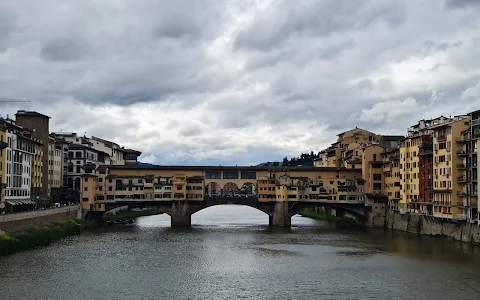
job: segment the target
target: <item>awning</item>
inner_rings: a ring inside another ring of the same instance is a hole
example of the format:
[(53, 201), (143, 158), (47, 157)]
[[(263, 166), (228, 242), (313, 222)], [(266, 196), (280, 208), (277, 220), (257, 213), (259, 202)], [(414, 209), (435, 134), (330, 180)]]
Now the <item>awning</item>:
[(12, 205), (12, 206), (19, 205), (35, 205), (35, 202), (34, 202), (30, 200), (7, 200), (6, 203)]

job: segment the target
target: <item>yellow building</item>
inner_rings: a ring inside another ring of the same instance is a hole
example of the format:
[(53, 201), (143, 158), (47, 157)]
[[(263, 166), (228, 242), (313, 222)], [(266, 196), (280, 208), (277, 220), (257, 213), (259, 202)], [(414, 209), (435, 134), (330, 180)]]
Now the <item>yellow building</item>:
[[(42, 171), (43, 167), (43, 144), (37, 143), (35, 147), (35, 154), (31, 162), (31, 190), (30, 194), (32, 199), (40, 198), (43, 185), (42, 182), (44, 175)], [(46, 177), (49, 174), (45, 174)]]
[(433, 156), (434, 160), (433, 171), (434, 176), (433, 181), (434, 186), (433, 197), (433, 214), (435, 217), (458, 220), (467, 220), (467, 216), (469, 211), (469, 203), (464, 203), (466, 179), (466, 170), (464, 162), (465, 153), (462, 144), (456, 143), (456, 141), (461, 135), (461, 133), (470, 127), (470, 117), (464, 116), (457, 116), (450, 121), (438, 124), (431, 127), (433, 131)]
[(215, 197), (220, 195), (228, 197), (255, 197), (261, 202), (296, 201), (319, 201), (349, 203), (364, 203), (364, 182), (361, 177), (361, 169), (289, 167), (284, 168), (278, 167), (175, 167), (113, 166), (104, 166), (99, 166), (94, 174), (85, 174), (82, 178), (81, 198), (84, 209), (102, 211), (105, 207), (105, 203), (112, 201), (175, 201), (203, 201), (207, 197)]
[(378, 145), (372, 144), (362, 148), (362, 178), (366, 181), (365, 188), (365, 193), (378, 194), (384, 194), (384, 184), (383, 167), (382, 154), (385, 150), (384, 148)]
[[(0, 206), (2, 206), (4, 205), (5, 199), (5, 193), (4, 188), (6, 185), (6, 153), (5, 149), (8, 147), (6, 131), (5, 128), (1, 127), (0, 130)], [(1, 207), (0, 207), (0, 211), (2, 210)]]
[(385, 192), (388, 197), (389, 201), (388, 206), (391, 210), (395, 211), (399, 211), (399, 202), (402, 198), (400, 170), (400, 149), (398, 148), (389, 151), (385, 151), (382, 155), (382, 159), (384, 163), (383, 167), (383, 171), (385, 180)]
[(421, 141), (422, 141), (421, 136), (413, 136), (411, 137), (407, 137), (400, 145), (400, 179), (402, 180), (401, 189), (401, 199), (399, 205), (399, 210), (402, 212), (414, 212), (412, 202), (418, 202), (420, 192), (419, 189), (420, 185), (419, 174), (419, 157)]

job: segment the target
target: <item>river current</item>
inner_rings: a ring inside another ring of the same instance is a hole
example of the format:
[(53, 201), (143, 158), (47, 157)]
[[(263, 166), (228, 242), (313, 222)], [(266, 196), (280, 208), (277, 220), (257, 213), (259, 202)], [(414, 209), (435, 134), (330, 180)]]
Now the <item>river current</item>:
[(41, 299), (269, 299), (480, 299), (480, 248), (459, 242), (381, 230), (341, 230), (332, 228), (323, 223), (298, 216), (292, 218), (292, 229), (268, 228), (268, 216), (250, 207), (227, 205), (208, 208), (192, 216), (192, 228), (170, 228), (170, 216), (160, 215), (139, 218), (134, 225), (111, 226), (62, 240), (50, 246), (0, 258), (0, 300)]

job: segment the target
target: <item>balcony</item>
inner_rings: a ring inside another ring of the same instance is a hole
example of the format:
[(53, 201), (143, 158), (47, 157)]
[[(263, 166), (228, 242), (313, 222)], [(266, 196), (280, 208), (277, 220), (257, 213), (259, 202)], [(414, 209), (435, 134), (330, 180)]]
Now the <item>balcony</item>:
[(457, 137), (457, 142), (462, 143), (463, 143), (467, 142), (471, 140), (471, 138), (470, 134), (465, 134), (467, 135), (462, 136), (458, 138)]
[(0, 143), (0, 149), (4, 149), (8, 147), (8, 143), (3, 141), (1, 142)]
[(440, 135), (437, 137), (437, 141), (439, 142), (446, 141), (447, 137), (446, 139), (446, 135)]
[(457, 169), (466, 169), (466, 165), (464, 164), (457, 164)]
[(466, 183), (467, 181), (465, 176), (461, 176), (457, 177), (457, 183)]
[(472, 127), (475, 126), (480, 125), (480, 119), (475, 119), (471, 121), (471, 125)]
[(465, 214), (458, 214), (456, 217), (457, 220), (465, 221), (467, 218)]
[(465, 191), (457, 191), (457, 195), (460, 197), (464, 197), (467, 196), (467, 195)]
[(460, 150), (461, 151), (457, 151), (457, 156), (467, 156), (467, 155), (466, 151)]

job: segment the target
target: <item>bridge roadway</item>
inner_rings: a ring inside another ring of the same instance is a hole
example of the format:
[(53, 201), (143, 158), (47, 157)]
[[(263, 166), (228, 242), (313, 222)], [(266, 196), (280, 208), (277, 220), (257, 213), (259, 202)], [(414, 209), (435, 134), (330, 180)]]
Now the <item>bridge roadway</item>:
[(139, 200), (119, 200), (105, 201), (105, 211), (92, 211), (88, 212), (86, 217), (92, 219), (101, 220), (105, 212), (119, 207), (126, 206), (130, 208), (154, 208), (160, 213), (165, 213), (171, 216), (171, 226), (191, 226), (191, 216), (195, 213), (206, 208), (217, 205), (228, 204), (246, 205), (257, 209), (265, 213), (269, 216), (269, 225), (277, 227), (289, 227), (291, 224), (291, 217), (301, 212), (306, 209), (318, 209), (323, 207), (328, 211), (335, 211), (335, 215), (344, 215), (353, 216), (359, 222), (364, 223), (370, 210), (363, 202), (341, 203), (324, 200), (282, 201), (258, 201), (257, 197), (228, 197), (220, 196), (216, 197), (207, 197), (203, 200), (199, 201), (188, 200), (184, 201), (173, 200), (165, 201)]

